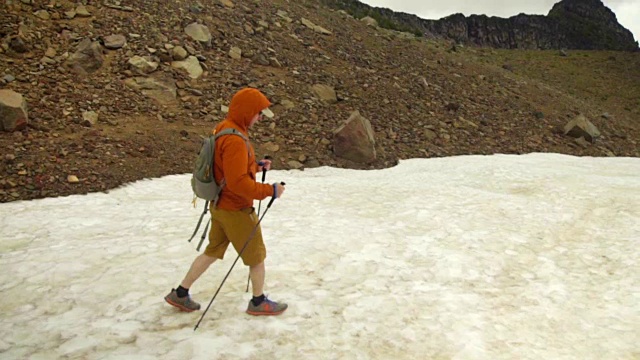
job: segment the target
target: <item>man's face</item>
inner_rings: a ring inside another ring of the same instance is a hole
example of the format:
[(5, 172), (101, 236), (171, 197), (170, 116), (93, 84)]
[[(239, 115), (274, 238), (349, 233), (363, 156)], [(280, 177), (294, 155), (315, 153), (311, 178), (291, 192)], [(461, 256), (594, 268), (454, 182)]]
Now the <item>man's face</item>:
[(258, 113), (250, 120), (249, 127), (252, 127), (257, 121), (261, 120), (263, 116), (262, 113)]

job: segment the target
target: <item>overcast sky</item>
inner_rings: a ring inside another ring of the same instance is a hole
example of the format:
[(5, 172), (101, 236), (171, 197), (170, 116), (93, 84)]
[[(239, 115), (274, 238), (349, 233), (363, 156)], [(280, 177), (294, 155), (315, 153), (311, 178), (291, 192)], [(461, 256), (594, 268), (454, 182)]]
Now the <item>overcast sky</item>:
[[(483, 14), (490, 16), (509, 17), (520, 13), (531, 14), (541, 14), (546, 15), (558, 0), (449, 0), (445, 1), (437, 0), (359, 0), (372, 6), (389, 8), (393, 10), (413, 14), (426, 19), (438, 19), (456, 13), (463, 13), (464, 15)], [(603, 0), (604, 4), (616, 14), (619, 22), (633, 33), (636, 40), (640, 40), (640, 0)]]

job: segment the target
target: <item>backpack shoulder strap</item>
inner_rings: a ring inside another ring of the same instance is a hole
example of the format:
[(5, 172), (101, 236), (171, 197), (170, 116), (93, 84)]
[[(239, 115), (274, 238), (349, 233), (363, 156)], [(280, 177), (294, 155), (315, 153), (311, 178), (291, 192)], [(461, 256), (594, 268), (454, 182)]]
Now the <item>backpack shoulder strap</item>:
[(246, 141), (248, 141), (247, 137), (239, 131), (236, 129), (232, 128), (228, 128), (216, 133), (215, 134), (215, 139), (217, 139), (219, 137), (226, 135), (236, 135), (241, 137)]
[(214, 141), (218, 139), (220, 137), (226, 135), (236, 135), (241, 137), (245, 142), (247, 149), (248, 153), (250, 153), (250, 144), (249, 140), (246, 136), (236, 129), (234, 128), (228, 128), (214, 134)]

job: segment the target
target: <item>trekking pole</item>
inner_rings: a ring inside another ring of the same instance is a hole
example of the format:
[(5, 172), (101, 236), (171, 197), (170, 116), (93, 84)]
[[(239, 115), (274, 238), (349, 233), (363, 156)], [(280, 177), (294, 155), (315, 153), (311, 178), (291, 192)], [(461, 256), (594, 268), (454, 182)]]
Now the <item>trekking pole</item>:
[[(238, 261), (249, 243), (255, 234), (262, 220), (277, 197), (273, 196), (267, 206), (262, 216), (258, 221), (244, 245), (238, 254), (230, 269), (223, 279), (220, 285), (198, 322), (195, 326), (194, 331), (197, 330), (201, 322), (211, 306), (216, 297), (220, 291), (224, 283), (229, 276), (235, 265)], [(283, 182), (279, 183), (284, 186), (286, 184)]]
[[(263, 167), (262, 174), (262, 181), (263, 185), (265, 183), (266, 175), (267, 170)], [(248, 294), (250, 282), (250, 274), (249, 272), (248, 277), (246, 291)], [(260, 216), (261, 200), (260, 199), (259, 204), (258, 212), (257, 214), (259, 218)], [(272, 158), (268, 155), (265, 155), (263, 159), (270, 159)], [(263, 163), (262, 161), (258, 163), (260, 166), (264, 166), (264, 161)]]

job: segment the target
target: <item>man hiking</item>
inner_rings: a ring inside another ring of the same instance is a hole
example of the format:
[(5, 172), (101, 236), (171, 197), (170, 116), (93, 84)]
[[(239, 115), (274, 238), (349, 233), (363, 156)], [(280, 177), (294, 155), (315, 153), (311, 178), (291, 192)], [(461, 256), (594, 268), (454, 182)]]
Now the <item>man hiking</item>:
[[(214, 176), (218, 184), (224, 184), (217, 203), (211, 202), (210, 209), (212, 220), (209, 236), (209, 243), (204, 252), (194, 260), (189, 270), (177, 289), (173, 289), (165, 298), (166, 302), (184, 311), (190, 312), (200, 309), (200, 304), (192, 300), (189, 294), (189, 288), (216, 260), (222, 259), (230, 242), (239, 254), (255, 228), (254, 234), (241, 255), (244, 264), (249, 266), (253, 293), (246, 312), (252, 315), (277, 315), (282, 313), (288, 308), (286, 304), (275, 302), (265, 297), (263, 290), (265, 278), (265, 266), (266, 250), (253, 204), (254, 200), (262, 200), (268, 197), (279, 198), (286, 188), (278, 182), (272, 185), (257, 182), (256, 173), (264, 169), (269, 170), (272, 162), (264, 159), (259, 166), (256, 162), (253, 146), (241, 136), (230, 134), (221, 136), (215, 141)], [(248, 130), (264, 116), (272, 117), (273, 113), (267, 108), (272, 104), (258, 89), (246, 88), (239, 91), (233, 96), (226, 119), (216, 126), (214, 133), (232, 128), (242, 133), (248, 140)]]

